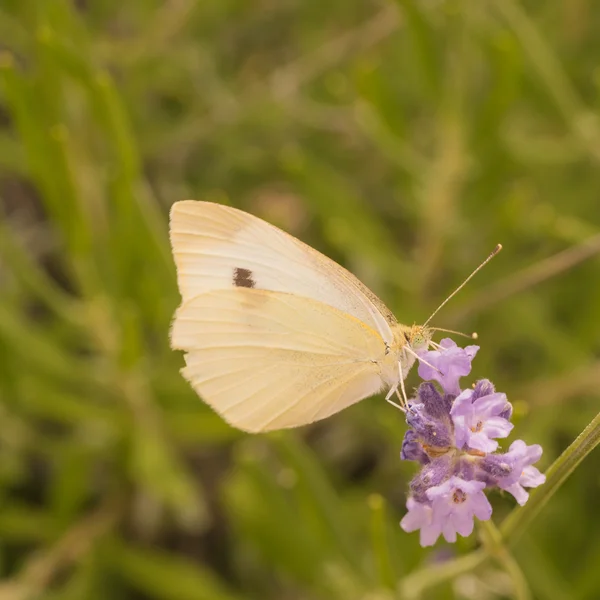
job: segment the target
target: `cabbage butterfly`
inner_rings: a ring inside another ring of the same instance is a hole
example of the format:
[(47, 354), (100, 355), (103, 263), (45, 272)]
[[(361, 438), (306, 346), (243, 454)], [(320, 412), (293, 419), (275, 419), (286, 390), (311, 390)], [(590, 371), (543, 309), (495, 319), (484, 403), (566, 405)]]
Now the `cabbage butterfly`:
[(349, 271), (297, 239), (262, 220), (241, 210), (213, 203), (187, 200), (173, 204), (170, 215), (170, 235), (182, 302), (175, 315), (171, 333), (171, 347), (185, 351), (186, 366), (181, 371), (199, 395), (231, 425), (252, 432), (300, 426), (325, 418), (388, 387), (387, 400), (400, 386), (417, 357), (416, 352), (429, 346), (434, 328), (423, 326), (399, 324), (389, 309)]

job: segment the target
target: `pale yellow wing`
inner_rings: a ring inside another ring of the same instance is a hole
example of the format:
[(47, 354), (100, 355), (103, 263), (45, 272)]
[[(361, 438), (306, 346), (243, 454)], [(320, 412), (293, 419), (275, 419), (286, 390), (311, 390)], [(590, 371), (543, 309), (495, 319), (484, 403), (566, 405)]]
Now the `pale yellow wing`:
[(382, 386), (379, 363), (386, 351), (385, 343), (378, 333), (354, 317), (324, 303), (292, 294), (245, 288), (206, 292), (183, 304), (177, 311), (172, 331), (172, 346), (185, 351), (186, 367), (181, 371), (200, 396), (232, 425), (253, 432), (299, 426), (324, 418), (380, 390)]
[(214, 290), (233, 289), (241, 287), (289, 293), (316, 300), (352, 315), (379, 333), (389, 345), (393, 342), (392, 328), (396, 323), (394, 316), (377, 297), (351, 273), (330, 259), (292, 236), (256, 217), (240, 210), (214, 203), (186, 200), (174, 204), (171, 210), (170, 225), (170, 237), (177, 269), (179, 287), (184, 303), (203, 293)]

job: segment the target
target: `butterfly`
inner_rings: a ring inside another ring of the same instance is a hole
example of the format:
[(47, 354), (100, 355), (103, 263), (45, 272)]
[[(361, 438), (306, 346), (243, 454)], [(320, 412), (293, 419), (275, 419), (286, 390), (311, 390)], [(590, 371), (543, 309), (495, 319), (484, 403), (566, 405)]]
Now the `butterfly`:
[(241, 210), (210, 202), (186, 200), (173, 204), (170, 214), (170, 237), (182, 302), (176, 311), (171, 330), (171, 347), (185, 351), (185, 366), (181, 372), (200, 397), (233, 426), (249, 432), (259, 432), (300, 426), (326, 418), (363, 399), (387, 389), (387, 399), (401, 387), (404, 391), (404, 379), (421, 351), (430, 346), (433, 329), (424, 325), (407, 326), (399, 323), (383, 302), (351, 273), (313, 248), (265, 221)]

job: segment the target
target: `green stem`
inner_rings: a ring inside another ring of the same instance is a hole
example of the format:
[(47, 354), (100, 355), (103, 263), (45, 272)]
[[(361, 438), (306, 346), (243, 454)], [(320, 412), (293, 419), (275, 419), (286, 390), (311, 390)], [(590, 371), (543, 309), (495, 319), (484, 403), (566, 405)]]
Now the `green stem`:
[[(515, 542), (568, 477), (588, 454), (600, 443), (600, 414), (599, 412), (583, 431), (546, 471), (546, 483), (533, 491), (525, 507), (515, 507), (500, 526), (501, 539), (510, 545)], [(427, 589), (435, 586), (481, 566), (490, 557), (489, 548), (484, 548), (439, 565), (431, 565), (415, 572), (404, 578), (399, 584), (405, 598), (417, 598)]]
[(502, 535), (491, 519), (480, 523), (479, 522), (480, 536), (488, 556), (494, 558), (510, 577), (512, 581), (515, 600), (531, 600), (531, 595), (527, 581), (518, 563), (507, 548), (503, 540)]

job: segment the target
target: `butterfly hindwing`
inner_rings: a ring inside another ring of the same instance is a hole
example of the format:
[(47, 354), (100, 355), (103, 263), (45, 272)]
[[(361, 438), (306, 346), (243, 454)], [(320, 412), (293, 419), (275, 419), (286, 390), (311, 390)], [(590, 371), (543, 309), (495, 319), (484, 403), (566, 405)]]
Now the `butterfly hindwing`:
[(248, 431), (262, 431), (302, 425), (324, 418), (378, 391), (383, 386), (378, 363), (386, 351), (385, 343), (378, 333), (355, 317), (329, 305), (298, 295), (240, 286), (229, 289), (206, 292), (184, 302), (177, 312), (172, 331), (172, 346), (186, 351), (183, 373), (200, 396), (232, 425)]

